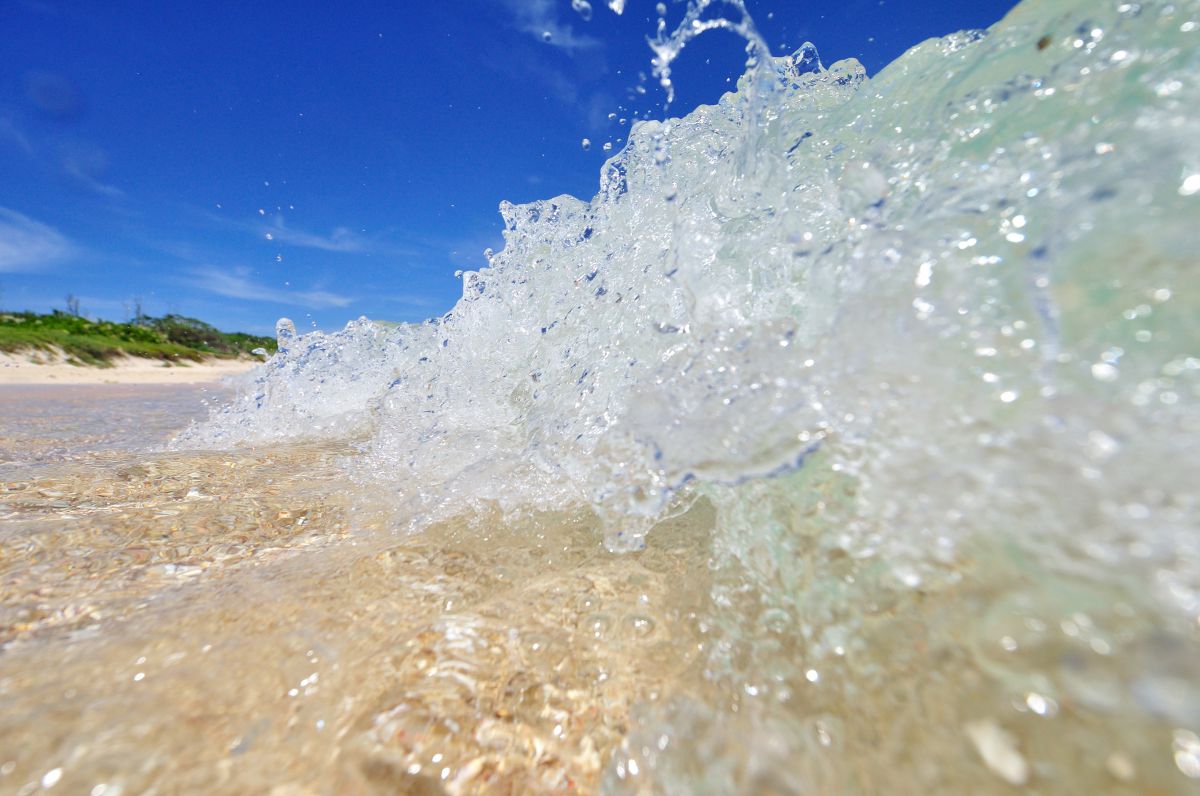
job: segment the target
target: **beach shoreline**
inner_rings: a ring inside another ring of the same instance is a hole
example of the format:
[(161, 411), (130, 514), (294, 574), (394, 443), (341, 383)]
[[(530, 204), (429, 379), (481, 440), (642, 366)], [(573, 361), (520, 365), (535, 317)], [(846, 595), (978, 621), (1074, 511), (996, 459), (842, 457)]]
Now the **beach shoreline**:
[(169, 384), (216, 384), (225, 378), (246, 373), (262, 362), (247, 358), (224, 359), (210, 358), (200, 362), (185, 362), (171, 363), (161, 360), (128, 356), (114, 359), (110, 368), (68, 363), (64, 357), (45, 351), (27, 351), (14, 353), (0, 352), (0, 385), (94, 385), (111, 384), (134, 385)]

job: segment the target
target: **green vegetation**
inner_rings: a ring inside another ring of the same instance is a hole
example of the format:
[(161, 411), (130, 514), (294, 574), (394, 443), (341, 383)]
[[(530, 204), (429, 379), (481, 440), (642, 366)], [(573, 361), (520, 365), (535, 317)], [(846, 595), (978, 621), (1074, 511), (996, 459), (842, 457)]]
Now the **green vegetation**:
[(56, 311), (50, 314), (26, 312), (0, 312), (0, 351), (9, 353), (32, 350), (61, 350), (73, 364), (109, 366), (114, 358), (125, 355), (158, 359), (182, 364), (201, 361), (209, 357), (230, 358), (251, 354), (254, 349), (277, 350), (274, 338), (238, 333), (225, 333), (199, 320), (172, 314), (159, 318), (141, 317), (132, 322), (122, 323), (99, 320), (94, 321), (69, 312)]

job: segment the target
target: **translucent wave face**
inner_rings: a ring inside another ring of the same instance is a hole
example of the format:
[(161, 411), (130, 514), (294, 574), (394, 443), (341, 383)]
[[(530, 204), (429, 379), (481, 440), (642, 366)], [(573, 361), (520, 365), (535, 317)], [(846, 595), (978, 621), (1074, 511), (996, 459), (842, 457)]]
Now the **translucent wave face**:
[[(854, 60), (821, 68), (811, 48), (752, 68), (734, 93), (681, 119), (637, 124), (624, 151), (604, 164), (599, 192), (589, 203), (567, 196), (502, 208), (506, 245), (484, 270), (463, 274), (463, 297), (447, 315), (426, 324), (390, 326), (361, 319), (335, 334), (282, 332), (280, 350), (238, 400), (180, 438), (179, 445), (251, 444), (302, 437), (358, 439), (363, 455), (347, 466), (394, 495), (402, 516), (429, 519), (484, 501), (511, 511), (589, 503), (603, 520), (613, 549), (635, 549), (673, 502), (704, 494), (738, 514), (743, 485), (812, 468), (837, 480), (850, 501), (829, 533), (854, 556), (885, 556), (901, 582), (919, 583), (953, 557), (964, 540), (1000, 535), (1037, 550), (1065, 567), (1105, 566), (1137, 550), (1159, 562), (1163, 599), (1190, 612), (1200, 607), (1196, 562), (1181, 552), (1180, 542), (1195, 530), (1198, 347), (1194, 231), (1200, 199), (1196, 2), (1157, 8), (1115, 3), (1047, 2), (1022, 5), (991, 33), (964, 33), (920, 44), (871, 81)], [(729, 550), (739, 556), (796, 532), (789, 519), (744, 529), (731, 518)]]

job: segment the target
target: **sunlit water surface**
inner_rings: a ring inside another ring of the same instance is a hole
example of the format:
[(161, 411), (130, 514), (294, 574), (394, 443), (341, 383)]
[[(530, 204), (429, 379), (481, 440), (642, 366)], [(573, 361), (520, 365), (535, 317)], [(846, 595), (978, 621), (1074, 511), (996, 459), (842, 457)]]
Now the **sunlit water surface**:
[[(0, 784), (3, 792), (154, 793), (487, 793), (637, 791), (648, 770), (674, 786), (642, 784), (647, 792), (776, 793), (835, 792), (1007, 792), (1011, 780), (1109, 792), (1187, 792), (1175, 759), (1191, 740), (1173, 721), (1190, 686), (1157, 679), (1167, 670), (1186, 680), (1195, 666), (1196, 644), (1165, 631), (1144, 598), (1118, 584), (1052, 577), (1017, 550), (983, 546), (963, 553), (945, 582), (932, 589), (856, 591), (856, 629), (822, 657), (747, 580), (734, 580), (713, 554), (715, 513), (706, 498), (656, 527), (645, 550), (619, 556), (606, 551), (595, 517), (581, 512), (513, 517), (477, 511), (410, 536), (389, 531), (389, 509), (344, 475), (345, 447), (293, 444), (241, 453), (140, 453), (130, 449), (160, 441), (169, 424), (122, 426), (131, 409), (195, 412), (203, 393), (178, 387), (96, 390), (56, 388), (39, 392), (26, 414), (56, 418), (56, 434), (27, 437), (21, 451), (37, 468), (6, 469), (0, 528)], [(808, 589), (846, 592), (873, 566), (834, 554)], [(123, 444), (57, 461), (50, 453), (77, 432)], [(845, 498), (835, 483), (805, 485), (807, 514)], [(814, 555), (820, 543), (798, 539), (794, 555)], [(71, 413), (86, 397), (88, 413)]]

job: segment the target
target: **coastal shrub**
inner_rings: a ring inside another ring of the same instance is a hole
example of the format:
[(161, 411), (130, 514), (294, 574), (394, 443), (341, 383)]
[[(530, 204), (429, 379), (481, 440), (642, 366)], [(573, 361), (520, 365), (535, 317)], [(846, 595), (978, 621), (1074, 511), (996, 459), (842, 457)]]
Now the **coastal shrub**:
[(272, 338), (239, 333), (225, 333), (202, 321), (173, 314), (158, 318), (142, 317), (131, 323), (94, 320), (59, 311), (46, 314), (23, 312), (0, 312), (0, 351), (11, 353), (22, 351), (59, 349), (68, 357), (90, 365), (107, 365), (118, 356), (134, 356), (184, 363), (212, 356), (225, 358), (248, 354), (258, 347), (274, 352), (277, 342)]

